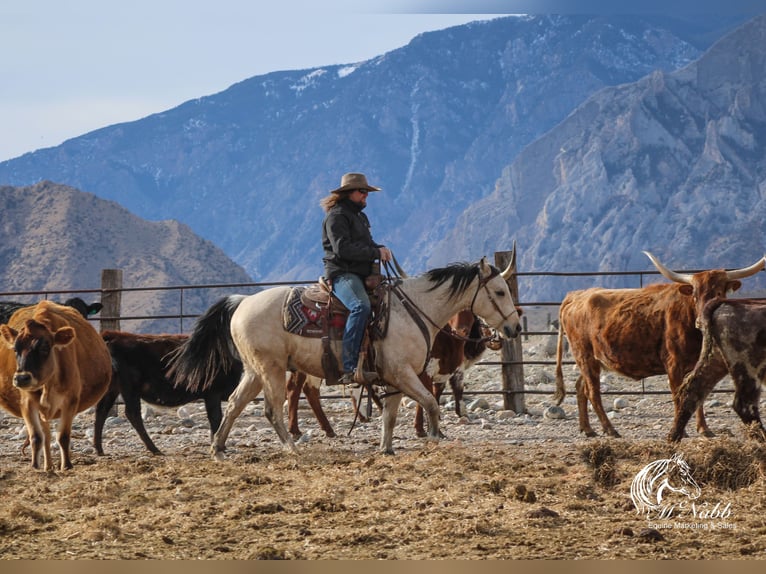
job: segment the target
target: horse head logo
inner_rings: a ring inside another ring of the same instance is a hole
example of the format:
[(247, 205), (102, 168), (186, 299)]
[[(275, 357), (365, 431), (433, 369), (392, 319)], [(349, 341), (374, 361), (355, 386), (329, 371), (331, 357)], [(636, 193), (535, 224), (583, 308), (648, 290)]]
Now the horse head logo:
[(643, 468), (634, 478), (631, 485), (631, 497), (638, 513), (644, 513), (648, 515), (653, 511), (661, 510), (668, 505), (662, 499), (671, 493), (681, 494), (692, 500), (696, 499), (701, 495), (701, 490), (692, 476), (688, 465), (680, 454), (675, 454), (669, 459), (663, 459), (652, 462)]

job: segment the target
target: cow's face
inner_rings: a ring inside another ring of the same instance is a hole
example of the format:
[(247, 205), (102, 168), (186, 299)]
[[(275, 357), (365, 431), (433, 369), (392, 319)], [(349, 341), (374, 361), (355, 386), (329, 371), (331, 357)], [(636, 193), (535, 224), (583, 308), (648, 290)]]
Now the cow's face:
[(738, 290), (742, 284), (740, 280), (732, 280), (727, 276), (727, 272), (722, 270), (711, 270), (697, 273), (692, 275), (690, 284), (678, 286), (682, 293), (693, 296), (694, 301), (698, 316), (706, 303), (716, 298), (725, 298), (728, 293)]
[(40, 390), (56, 367), (54, 349), (64, 347), (70, 344), (75, 338), (75, 330), (71, 327), (63, 327), (53, 332), (45, 325), (29, 318), (21, 330), (17, 331), (7, 325), (0, 326), (0, 334), (8, 347), (14, 351), (17, 365), (13, 380), (15, 386), (21, 390), (32, 391)]

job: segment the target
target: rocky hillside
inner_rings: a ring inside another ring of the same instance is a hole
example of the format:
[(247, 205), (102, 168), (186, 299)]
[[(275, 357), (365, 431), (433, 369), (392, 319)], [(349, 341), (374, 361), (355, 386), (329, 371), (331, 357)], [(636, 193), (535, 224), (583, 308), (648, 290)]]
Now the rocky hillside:
[[(252, 282), (246, 272), (209, 241), (198, 237), (187, 226), (171, 220), (152, 222), (141, 219), (116, 203), (66, 186), (45, 181), (28, 187), (0, 187), (0, 210), (3, 215), (0, 232), (0, 284), (4, 292), (91, 289), (100, 289), (101, 269), (122, 269), (125, 288)], [(126, 316), (160, 315), (179, 312), (179, 293), (175, 291), (139, 291), (124, 294), (122, 314)], [(210, 305), (215, 293), (190, 291), (184, 294), (184, 312), (200, 313)], [(128, 330), (178, 330), (178, 322), (163, 323), (126, 322), (122, 327)], [(99, 294), (87, 294), (83, 298), (98, 300)], [(3, 299), (26, 300), (19, 297), (8, 296)], [(35, 301), (41, 297), (29, 296), (28, 300)]]
[[(258, 280), (315, 278), (321, 270), (319, 198), (337, 185), (344, 171), (363, 171), (384, 190), (369, 201), (375, 239), (392, 247), (407, 270), (422, 271), (435, 243), (445, 237), (462, 211), (491, 193), (503, 171), (526, 146), (558, 124), (585, 99), (605, 87), (633, 82), (657, 70), (671, 72), (691, 62), (737, 22), (716, 15), (691, 22), (656, 16), (537, 16), (500, 18), (418, 35), (406, 46), (368, 61), (252, 77), (225, 90), (133, 122), (110, 126), (0, 164), (0, 182), (18, 186), (51, 179), (120, 203), (137, 215), (152, 220), (173, 218), (189, 225), (194, 232), (214, 242)], [(517, 226), (503, 227), (515, 231), (482, 246), (480, 255), (509, 247)], [(529, 202), (526, 189), (536, 198), (539, 181), (518, 192), (524, 204)]]
[[(560, 124), (526, 148), (501, 175), (492, 194), (463, 212), (451, 234), (435, 250), (433, 259), (460, 258), (491, 249), (507, 237), (516, 238), (520, 256), (519, 271), (559, 271), (636, 270), (652, 268), (641, 250), (650, 250), (671, 267), (686, 269), (737, 267), (751, 264), (764, 254), (766, 207), (766, 32), (766, 16), (751, 21), (719, 41), (697, 61), (674, 73), (656, 71), (633, 83), (605, 89), (590, 97)], [(564, 287), (581, 288), (583, 281), (547, 283), (537, 279), (526, 284), (527, 299), (561, 298)], [(760, 275), (755, 284), (764, 285)]]

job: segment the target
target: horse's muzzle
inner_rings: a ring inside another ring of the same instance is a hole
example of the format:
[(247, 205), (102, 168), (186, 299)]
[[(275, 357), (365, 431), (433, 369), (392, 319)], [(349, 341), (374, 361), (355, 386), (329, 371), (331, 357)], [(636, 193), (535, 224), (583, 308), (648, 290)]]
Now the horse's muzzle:
[(517, 337), (521, 333), (522, 329), (521, 325), (517, 324), (515, 331), (508, 326), (507, 325), (503, 327), (503, 332), (506, 338), (510, 339)]

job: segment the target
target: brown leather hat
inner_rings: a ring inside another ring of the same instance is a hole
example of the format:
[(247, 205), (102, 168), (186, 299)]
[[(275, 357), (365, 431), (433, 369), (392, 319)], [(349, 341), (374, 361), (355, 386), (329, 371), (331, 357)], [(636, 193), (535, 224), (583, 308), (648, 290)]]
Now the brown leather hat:
[(329, 193), (338, 193), (355, 190), (357, 189), (369, 191), (380, 191), (381, 188), (369, 185), (365, 175), (361, 173), (347, 173), (342, 176), (340, 187), (333, 190)]

